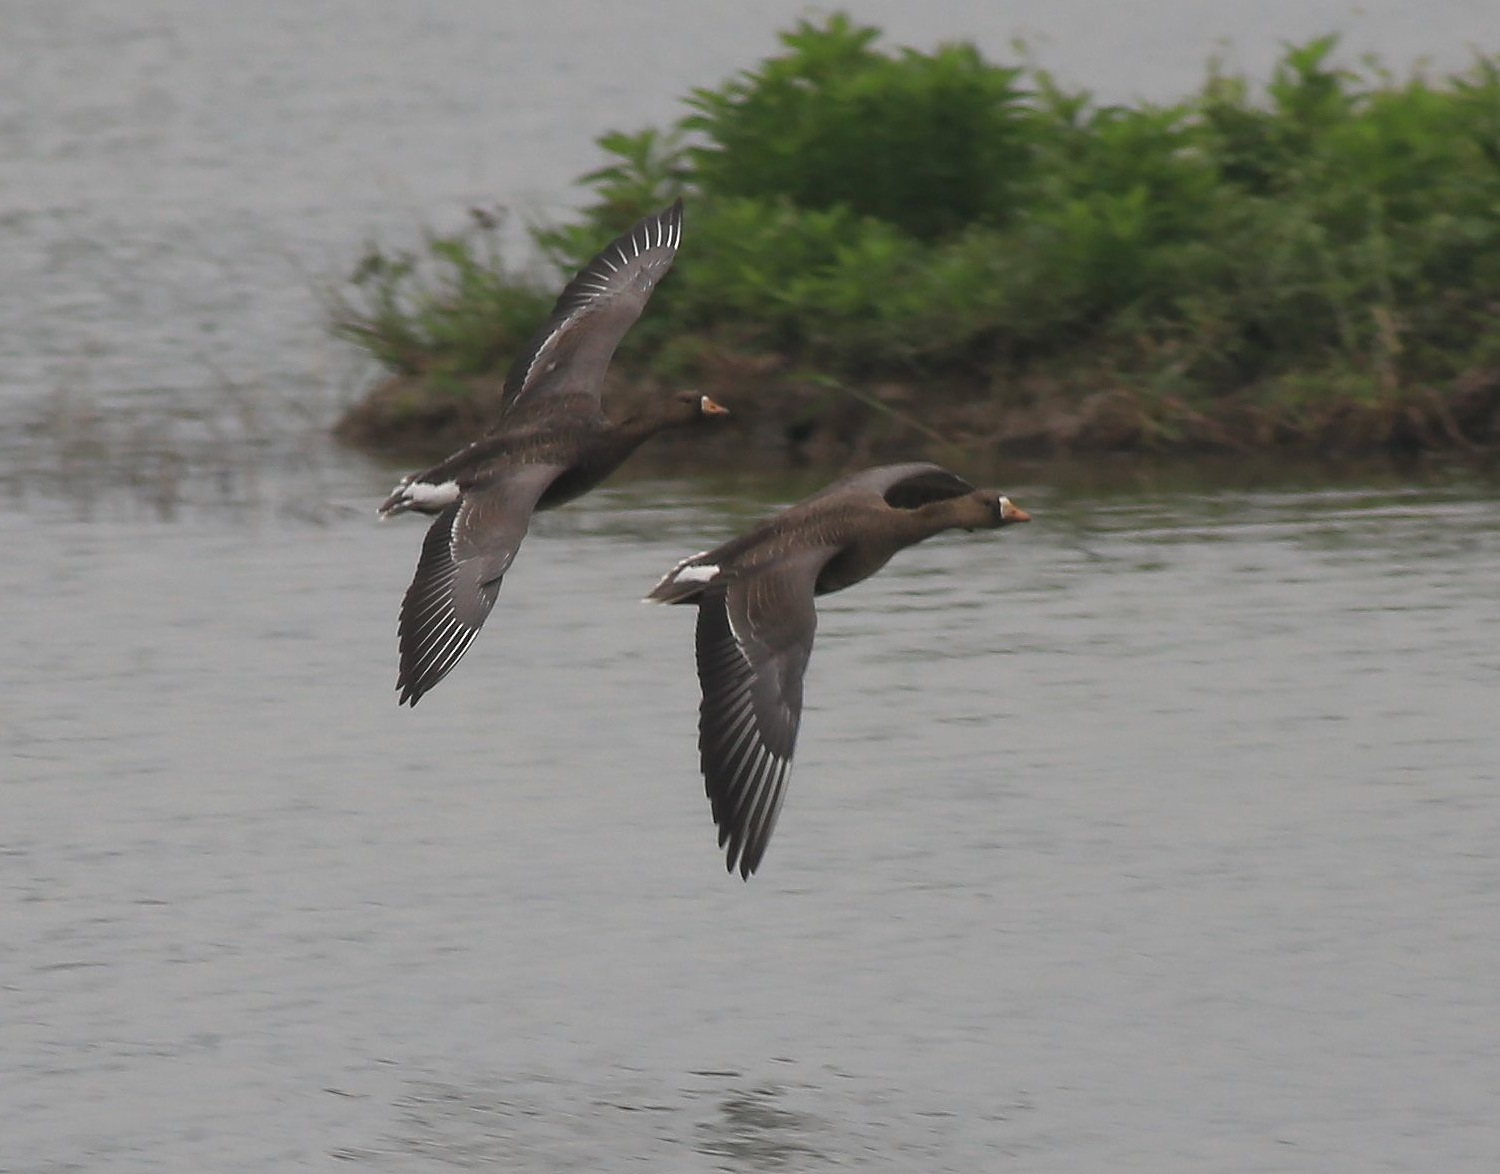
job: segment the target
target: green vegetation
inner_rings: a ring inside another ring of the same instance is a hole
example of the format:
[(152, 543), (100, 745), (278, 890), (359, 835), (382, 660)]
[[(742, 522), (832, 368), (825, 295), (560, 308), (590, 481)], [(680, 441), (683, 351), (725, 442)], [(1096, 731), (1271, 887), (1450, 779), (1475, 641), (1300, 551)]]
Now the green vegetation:
[(370, 242), (350, 279), (349, 291), (330, 291), (326, 299), (334, 332), (367, 350), (386, 370), (407, 375), (475, 375), (506, 365), (514, 349), (528, 337), (549, 311), (554, 297), (508, 268), (502, 258), (498, 233), (503, 216), (484, 209), (470, 209), (470, 224), (453, 234), (425, 233), (422, 250), (391, 253)]
[[(678, 125), (600, 139), (612, 162), (582, 179), (594, 198), (577, 223), (534, 232), (546, 256), (564, 271), (579, 265), (614, 233), (681, 193), (690, 201), (684, 254), (621, 355), (623, 366), (675, 379), (709, 379), (735, 368), (825, 392), (899, 384), (924, 394), (924, 404), (962, 400), (966, 434), (1124, 447), (1288, 442), (1353, 420), (1359, 446), (1492, 443), (1500, 423), (1500, 58), (1479, 58), (1465, 74), (1441, 79), (1335, 67), (1332, 36), (1287, 50), (1263, 93), (1213, 67), (1199, 92), (1174, 105), (1108, 106), (1061, 87), (1044, 70), (991, 65), (969, 44), (923, 52), (880, 49), (877, 32), (838, 17), (784, 34), (785, 52), (713, 89), (694, 92)], [(372, 249), (334, 323), (395, 372), (469, 376), (500, 366), (543, 316), (550, 294), (504, 270), (488, 219), (466, 234), (428, 241), (428, 265)], [(1105, 407), (1124, 425), (1091, 427)], [(972, 426), (977, 403), (994, 427)]]

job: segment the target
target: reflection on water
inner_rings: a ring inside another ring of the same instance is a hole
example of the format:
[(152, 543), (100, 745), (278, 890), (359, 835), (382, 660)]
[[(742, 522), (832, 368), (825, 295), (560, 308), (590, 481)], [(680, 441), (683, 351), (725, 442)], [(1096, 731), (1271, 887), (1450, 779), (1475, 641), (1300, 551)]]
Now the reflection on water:
[(271, 509), (288, 511), (313, 520), (329, 499), (326, 471), (333, 463), (357, 463), (355, 456), (330, 451), (325, 403), (316, 406), (258, 390), (226, 385), (194, 409), (146, 404), (122, 412), (62, 388), (0, 425), (0, 493), (15, 507), (33, 506), (46, 511), (61, 509), (78, 518), (151, 516), (171, 521), (184, 511), (214, 509), (240, 515)]
[(759, 1086), (733, 1093), (718, 1103), (718, 1118), (698, 1124), (699, 1152), (724, 1159), (726, 1168), (749, 1170), (805, 1169), (831, 1163), (829, 1158), (806, 1140), (828, 1125), (809, 1114), (791, 1111), (781, 1105), (784, 1090), (772, 1086)]
[[(334, 1150), (332, 1157), (373, 1168), (398, 1167), (412, 1159), (445, 1165), (513, 1170), (598, 1170), (601, 1153), (612, 1153), (623, 1167), (653, 1161), (682, 1163), (695, 1153), (708, 1159), (707, 1168), (747, 1172), (837, 1167), (858, 1156), (858, 1141), (846, 1119), (837, 1127), (812, 1113), (790, 1108), (794, 1091), (772, 1085), (747, 1083), (742, 1073), (727, 1071), (699, 1071), (683, 1074), (691, 1082), (678, 1087), (662, 1086), (644, 1073), (619, 1073), (611, 1083), (586, 1083), (532, 1072), (467, 1087), (431, 1079), (411, 1080), (393, 1100), (393, 1130), (378, 1144)], [(847, 1150), (838, 1156), (821, 1152), (813, 1142), (821, 1135), (829, 1136)]]

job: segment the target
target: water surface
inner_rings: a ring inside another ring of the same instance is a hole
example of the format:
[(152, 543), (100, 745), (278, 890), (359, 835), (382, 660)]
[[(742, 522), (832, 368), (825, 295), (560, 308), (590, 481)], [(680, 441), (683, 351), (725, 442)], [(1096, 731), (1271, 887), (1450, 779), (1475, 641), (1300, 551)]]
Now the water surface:
[[(768, 51), (803, 5), (559, 4), (127, 4), (7, 5), (0, 68), (14, 93), (0, 124), (0, 609), (8, 638), (1, 687), (0, 1169), (8, 1171), (525, 1170), (1486, 1170), (1498, 1155), (1496, 778), (1500, 512), (1493, 483), (1388, 472), (1340, 489), (1235, 470), (1232, 489), (1171, 477), (1001, 469), (1035, 526), (936, 541), (824, 605), (792, 794), (761, 874), (747, 885), (724, 872), (696, 769), (690, 612), (634, 602), (669, 565), (823, 479), (630, 480), (538, 522), (465, 664), (414, 712), (394, 705), (394, 620), (422, 527), (371, 518), (397, 471), (332, 448), (325, 426), (367, 372), (324, 336), (314, 290), (349, 267), (369, 234), (398, 242), (496, 201), (537, 216), (566, 208), (601, 131), (665, 122), (691, 85), (714, 84)], [(1456, 67), (1493, 25), (1483, 4), (1019, 4), (955, 3), (847, 5), (906, 44), (969, 36), (999, 59), (1019, 32), (1063, 79), (1118, 97), (1173, 97), (1197, 82), (1211, 46), (1262, 77), (1280, 42), (1346, 27), (1347, 51)]]
[(1485, 488), (1087, 497), (1018, 486), (1038, 525), (934, 541), (824, 605), (792, 794), (761, 874), (747, 884), (725, 874), (695, 767), (691, 613), (634, 602), (675, 558), (727, 533), (760, 506), (686, 482), (629, 482), (539, 521), (469, 657), (415, 712), (395, 707), (393, 616), (422, 528), (370, 521), (384, 478), (356, 464), (335, 470), (320, 518), (199, 508), (164, 524), (145, 506), (87, 520), (41, 502), (4, 516), (2, 591), (14, 631), (0, 698), (5, 743), (6, 1045), (0, 1071), (10, 1169), (289, 1169), (341, 1159), (380, 1170), (486, 1165), (501, 1169), (1249, 1170), (1487, 1168), (1499, 1148), (1495, 918), (1500, 914), (1494, 714), (1500, 511)]

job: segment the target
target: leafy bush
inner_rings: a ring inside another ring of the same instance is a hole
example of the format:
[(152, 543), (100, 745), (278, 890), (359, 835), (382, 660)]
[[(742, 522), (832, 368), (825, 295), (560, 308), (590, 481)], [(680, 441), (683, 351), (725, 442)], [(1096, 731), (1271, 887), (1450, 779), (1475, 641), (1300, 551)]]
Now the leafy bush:
[(427, 233), (421, 251), (388, 251), (371, 242), (350, 277), (348, 290), (327, 290), (325, 303), (333, 332), (364, 348), (389, 371), (407, 375), (435, 374), (446, 376), (478, 374), (502, 368), (542, 321), (555, 296), (506, 267), (498, 238), (503, 217), (486, 209), (472, 209), (466, 229), (449, 234)]
[[(1500, 62), (1482, 57), (1463, 75), (1438, 80), (1335, 67), (1332, 36), (1288, 49), (1263, 93), (1213, 67), (1200, 91), (1173, 105), (1101, 106), (1041, 71), (988, 64), (971, 45), (885, 52), (875, 31), (838, 16), (783, 34), (784, 52), (714, 88), (694, 91), (677, 126), (601, 138), (609, 163), (582, 179), (594, 198), (576, 223), (536, 233), (545, 253), (565, 271), (581, 263), (615, 232), (681, 193), (690, 197), (687, 250), (631, 339), (638, 355), (668, 339), (762, 351), (841, 376), (896, 375), (993, 387), (1026, 370), (1109, 372), (1116, 385), (1201, 399), (1276, 384), (1400, 389), (1500, 360)], [(337, 325), (396, 369), (503, 361), (519, 320), (540, 321), (546, 300), (494, 267), (469, 239), (428, 242), (443, 280), (416, 296), (413, 258), (384, 259), (356, 285), (366, 302)]]
[(872, 49), (878, 31), (853, 26), (845, 16), (833, 16), (821, 29), (805, 22), (781, 39), (792, 52), (765, 62), (715, 90), (699, 89), (687, 102), (696, 112), (681, 124), (704, 140), (691, 154), (695, 185), (716, 197), (784, 200), (811, 210), (842, 208), (895, 226), (919, 240), (935, 240), (975, 222), (1000, 222), (1008, 216), (1028, 163), (1031, 115), (1016, 84), (1020, 71), (987, 65), (972, 45), (945, 45), (930, 55), (907, 50), (892, 58)]

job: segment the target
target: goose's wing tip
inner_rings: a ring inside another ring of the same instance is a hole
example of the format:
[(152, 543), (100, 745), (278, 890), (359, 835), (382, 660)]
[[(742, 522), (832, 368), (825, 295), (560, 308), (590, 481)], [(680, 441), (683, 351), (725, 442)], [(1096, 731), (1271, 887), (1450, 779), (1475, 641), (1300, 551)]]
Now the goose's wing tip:
[[(702, 690), (699, 726), (700, 763), (721, 849), (725, 850), (727, 868), (747, 879), (758, 868), (774, 832), (784, 800), (801, 714), (801, 686), (815, 627), (811, 580), (807, 580), (804, 602), (800, 583), (788, 580), (778, 601), (775, 593), (784, 584), (775, 577), (761, 577), (753, 593), (758, 605), (772, 602), (770, 624), (751, 621), (751, 590), (742, 581), (700, 594), (696, 642), (698, 673)], [(773, 605), (785, 602), (785, 612)]]
[[(657, 283), (670, 270), (682, 238), (682, 202), (680, 198), (663, 211), (646, 215), (607, 244), (571, 278), (560, 294), (548, 319), (513, 361), (501, 395), (508, 407), (552, 393), (562, 394), (582, 390), (596, 398), (600, 393), (605, 370), (618, 342), (639, 317)], [(586, 330), (591, 340), (582, 368), (558, 340)]]
[(746, 852), (741, 854), (737, 861), (732, 854), (727, 860), (727, 871), (732, 875), (737, 872), (742, 882), (747, 882), (756, 872), (760, 863), (759, 856), (751, 860), (750, 853)]
[(530, 513), (532, 492), (541, 492), (538, 484), (525, 485), (519, 496), (505, 491), (516, 487), (506, 482), (471, 495), (443, 510), (428, 529), (413, 579), (402, 600), (398, 621), (398, 704), (414, 705), (459, 663), (483, 626), (498, 595), (502, 578), (525, 532)]

